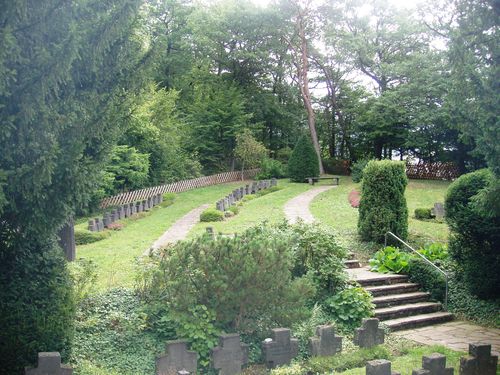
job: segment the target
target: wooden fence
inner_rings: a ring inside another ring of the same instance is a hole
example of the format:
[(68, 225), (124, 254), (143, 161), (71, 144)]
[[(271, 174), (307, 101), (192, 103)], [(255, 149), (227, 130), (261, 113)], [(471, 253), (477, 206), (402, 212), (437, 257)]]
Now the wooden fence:
[[(152, 187), (146, 188), (139, 190), (122, 193), (114, 196), (105, 198), (101, 202), (100, 207), (104, 208), (142, 200), (150, 198), (158, 194), (170, 193), (178, 193), (197, 188), (219, 184), (229, 182), (239, 181), (242, 177), (241, 171), (232, 171), (209, 176), (203, 176), (198, 178)], [(258, 173), (259, 169), (253, 169), (243, 171), (243, 179), (251, 179)]]
[(415, 179), (421, 179), (444, 180), (453, 180), (459, 176), (459, 172), (458, 168), (454, 163), (450, 162), (436, 162), (432, 163), (407, 164), (406, 171), (408, 178)]

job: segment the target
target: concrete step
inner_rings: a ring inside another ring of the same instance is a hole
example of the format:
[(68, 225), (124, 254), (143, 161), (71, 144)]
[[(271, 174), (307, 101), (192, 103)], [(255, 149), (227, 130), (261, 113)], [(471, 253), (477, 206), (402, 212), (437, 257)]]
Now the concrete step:
[(446, 322), (453, 320), (453, 314), (446, 312), (436, 312), (434, 313), (424, 314), (405, 317), (395, 319), (387, 320), (383, 322), (391, 331), (395, 331), (408, 329), (436, 324)]
[(408, 316), (432, 313), (440, 311), (442, 307), (440, 303), (430, 302), (421, 302), (419, 303), (407, 304), (395, 306), (379, 308), (375, 309), (375, 317), (383, 321), (384, 320), (394, 319)]
[(355, 268), (360, 268), (361, 266), (360, 261), (355, 259), (351, 259), (349, 260), (345, 260), (344, 263), (345, 267), (350, 269)]
[(371, 293), (373, 297), (379, 296), (397, 294), (406, 293), (411, 292), (418, 291), (419, 285), (414, 283), (398, 283), (396, 284), (383, 285), (377, 286), (365, 287), (365, 291), (366, 290)]
[(400, 283), (404, 283), (408, 281), (408, 276), (404, 275), (392, 274), (376, 274), (375, 276), (371, 275), (368, 277), (360, 277), (355, 279), (361, 286), (366, 287), (384, 285), (396, 284)]
[(402, 305), (406, 304), (411, 303), (423, 302), (429, 300), (430, 294), (426, 292), (413, 292), (409, 293), (398, 294), (385, 296), (374, 297), (372, 301), (376, 306), (376, 308), (386, 307), (393, 306)]

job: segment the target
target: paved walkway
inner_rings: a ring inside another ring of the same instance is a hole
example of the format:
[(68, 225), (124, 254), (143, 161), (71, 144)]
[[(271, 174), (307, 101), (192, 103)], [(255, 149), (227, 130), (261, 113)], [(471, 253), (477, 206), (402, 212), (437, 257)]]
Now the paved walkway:
[(180, 240), (185, 239), (187, 235), (194, 225), (196, 225), (199, 221), (200, 214), (211, 205), (209, 204), (205, 204), (201, 206), (192, 210), (182, 217), (175, 222), (158, 240), (154, 242), (151, 248), (147, 249), (143, 254), (145, 256), (149, 255), (150, 251), (156, 249), (163, 247), (169, 243), (174, 243)]
[(320, 186), (307, 191), (295, 197), (287, 202), (284, 207), (285, 216), (290, 223), (295, 223), (299, 218), (307, 223), (311, 223), (315, 220), (313, 216), (309, 209), (309, 205), (314, 198), (319, 194), (335, 187), (336, 186)]
[(488, 328), (483, 327), (466, 322), (460, 321), (451, 322), (403, 331), (394, 332), (393, 334), (399, 336), (424, 344), (431, 345), (443, 345), (453, 350), (468, 351), (468, 344), (479, 342), (493, 345), (491, 350), (500, 354), (500, 329)]

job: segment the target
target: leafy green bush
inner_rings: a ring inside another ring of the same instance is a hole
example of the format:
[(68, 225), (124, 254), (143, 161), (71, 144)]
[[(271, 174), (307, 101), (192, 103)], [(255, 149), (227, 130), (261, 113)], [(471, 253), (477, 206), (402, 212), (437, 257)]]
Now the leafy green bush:
[(411, 255), (392, 246), (388, 246), (378, 251), (377, 251), (369, 261), (371, 271), (382, 273), (388, 273), (392, 272), (397, 273), (407, 273), (409, 268), (409, 263)]
[(363, 175), (363, 171), (366, 166), (370, 160), (371, 159), (361, 159), (356, 162), (352, 164), (351, 171), (351, 177), (353, 182), (358, 183), (362, 181)]
[(230, 211), (235, 215), (237, 215), (239, 212), (239, 207), (237, 205), (233, 205), (229, 207), (229, 211)]
[(337, 324), (341, 328), (348, 331), (352, 331), (361, 325), (362, 319), (373, 315), (374, 307), (375, 307), (372, 303), (372, 298), (370, 293), (360, 287), (349, 287), (331, 297), (327, 298), (324, 304), (325, 310), (329, 315)]
[(432, 262), (441, 261), (447, 260), (449, 256), (447, 244), (437, 243), (433, 243), (422, 248), (417, 251), (424, 256)]
[(500, 285), (500, 251), (500, 212), (493, 215), (482, 206), (477, 200), (485, 189), (489, 189), (495, 180), (491, 172), (487, 170), (481, 170), (462, 176), (452, 183), (448, 189), (445, 200), (446, 220), (452, 232), (449, 243), (450, 256), (455, 260), (460, 270), (464, 274), (464, 278), (472, 293), (482, 298), (496, 298), (500, 296), (498, 285)]
[(319, 176), (319, 164), (317, 155), (309, 136), (303, 135), (298, 141), (290, 157), (288, 164), (288, 170), (291, 181), (305, 183), (308, 177), (315, 177)]
[(261, 162), (260, 167), (261, 171), (257, 174), (256, 179), (258, 180), (262, 180), (274, 178), (281, 178), (286, 177), (286, 173), (284, 165), (279, 160), (268, 158), (264, 158)]
[(97, 279), (96, 264), (91, 260), (82, 259), (78, 259), (68, 264), (71, 276), (73, 280), (74, 290), (74, 296), (76, 304), (80, 303), (83, 299), (87, 298), (93, 291)]
[(404, 194), (407, 183), (408, 182), (405, 171), (405, 164), (402, 162), (397, 162), (386, 160), (381, 161), (370, 161), (365, 168), (363, 172), (363, 180), (361, 198), (359, 208), (358, 231), (361, 237), (365, 241), (383, 242), (386, 231), (390, 231), (402, 239), (406, 239), (408, 232), (408, 211)]
[(432, 217), (430, 208), (416, 208), (414, 212), (415, 218), (420, 220), (431, 219)]
[(320, 304), (315, 304), (312, 309), (310, 317), (303, 321), (297, 324), (292, 327), (293, 336), (299, 340), (299, 357), (303, 359), (309, 357), (309, 338), (314, 336), (316, 333), (316, 326), (323, 325), (329, 322), (329, 318), (324, 312)]
[(75, 236), (75, 241), (76, 245), (83, 245), (93, 243), (104, 239), (110, 236), (111, 232), (110, 231), (92, 232), (86, 229), (75, 228), (74, 234)]
[(205, 210), (200, 214), (200, 221), (202, 222), (206, 222), (223, 221), (224, 219), (224, 213), (214, 208), (209, 208)]
[(250, 195), (245, 195), (242, 199), (243, 202), (246, 202), (254, 199), (257, 198), (256, 195), (252, 194), (248, 194)]
[(2, 363), (0, 373), (5, 374), (21, 374), (25, 366), (36, 366), (37, 353), (43, 351), (60, 351), (63, 360), (67, 361), (72, 347), (75, 305), (74, 301), (72, 281), (68, 271), (62, 250), (54, 244), (47, 243), (44, 248), (39, 247), (33, 248), (29, 239), (22, 239), (23, 246), (0, 237), (2, 248), (0, 252), (0, 328), (0, 354)]
[(348, 171), (347, 168), (348, 164), (347, 160), (332, 158), (328, 158), (330, 159), (324, 159), (323, 161), (323, 165), (325, 172), (325, 173), (337, 175), (346, 175)]
[(275, 154), (277, 160), (284, 164), (287, 164), (293, 151), (289, 146), (282, 148), (277, 150)]
[(409, 280), (420, 285), (423, 289), (431, 294), (431, 298), (442, 302), (444, 301), (445, 291), (445, 279), (443, 275), (433, 267), (431, 266), (422, 259), (417, 257), (412, 257), (409, 262), (408, 271)]
[(180, 316), (189, 319), (192, 307), (202, 305), (215, 314), (215, 324), (217, 329), (244, 333), (267, 332), (269, 328), (278, 325), (289, 326), (293, 323), (302, 319), (308, 314), (305, 303), (314, 293), (314, 285), (306, 278), (292, 279), (292, 264), (291, 239), (275, 229), (262, 225), (250, 229), (233, 238), (203, 235), (189, 242), (180, 242), (173, 246), (164, 250), (165, 254), (159, 254), (157, 260), (157, 271), (151, 277), (146, 295), (148, 299), (166, 304), (178, 321)]

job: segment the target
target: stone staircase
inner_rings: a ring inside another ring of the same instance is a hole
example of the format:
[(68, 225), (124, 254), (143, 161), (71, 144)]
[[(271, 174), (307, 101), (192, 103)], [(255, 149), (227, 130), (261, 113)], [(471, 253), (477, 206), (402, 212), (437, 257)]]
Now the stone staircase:
[(355, 280), (366, 290), (372, 294), (375, 307), (375, 316), (384, 324), (393, 331), (402, 330), (426, 326), (449, 321), (453, 319), (453, 314), (443, 311), (441, 303), (429, 301), (430, 293), (419, 291), (419, 285), (408, 281), (408, 276), (404, 275), (390, 274), (382, 274), (371, 272), (368, 267), (361, 267), (360, 262), (352, 258), (345, 262), (348, 273), (351, 279)]

